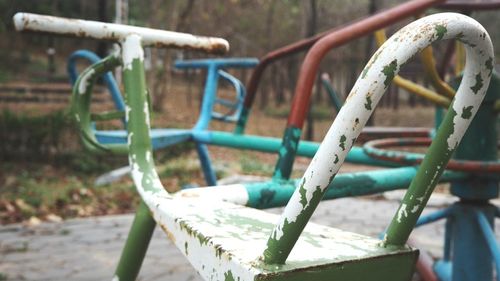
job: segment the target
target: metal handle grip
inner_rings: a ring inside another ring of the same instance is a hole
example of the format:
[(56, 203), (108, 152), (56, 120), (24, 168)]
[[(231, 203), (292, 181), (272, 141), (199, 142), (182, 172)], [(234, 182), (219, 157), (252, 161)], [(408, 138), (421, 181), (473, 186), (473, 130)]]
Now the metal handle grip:
[(206, 53), (223, 54), (229, 50), (229, 44), (225, 39), (213, 37), (207, 37), (195, 36), (191, 34), (175, 32), (134, 26), (93, 21), (73, 19), (28, 13), (16, 13), (13, 18), (14, 24), (17, 31), (31, 31), (73, 36), (115, 41), (120, 41), (125, 39), (128, 35), (135, 34), (140, 35), (143, 46), (153, 46), (162, 48), (169, 47), (174, 47), (186, 49), (193, 49), (208, 52)]

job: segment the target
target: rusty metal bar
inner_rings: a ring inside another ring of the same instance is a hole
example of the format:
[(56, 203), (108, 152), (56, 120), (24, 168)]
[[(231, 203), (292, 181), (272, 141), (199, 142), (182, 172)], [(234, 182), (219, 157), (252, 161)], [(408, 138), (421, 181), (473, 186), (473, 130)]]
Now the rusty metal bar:
[(301, 67), (299, 76), (295, 91), (291, 112), (287, 123), (300, 129), (303, 125), (304, 121), (309, 105), (309, 101), (319, 66), (322, 59), (330, 49), (343, 45), (352, 40), (362, 37), (410, 16), (417, 15), (433, 5), (443, 2), (442, 0), (426, 0), (422, 1), (410, 1), (398, 6), (375, 15), (359, 21), (347, 27), (332, 33), (324, 37), (315, 44), (307, 54)]
[(479, 2), (467, 0), (463, 1), (448, 1), (445, 3), (436, 6), (436, 8), (443, 9), (459, 11), (474, 11), (485, 10), (500, 9), (500, 1), (485, 1)]
[[(364, 151), (371, 157), (381, 160), (396, 163), (403, 165), (419, 165), (423, 160), (425, 155), (417, 153), (413, 153), (402, 151), (386, 150), (383, 148), (389, 148), (404, 146), (426, 146), (431, 144), (432, 140), (431, 138), (385, 138), (366, 142), (363, 147)], [(485, 161), (467, 160), (451, 159), (445, 167), (450, 170), (478, 173), (481, 174), (493, 173), (497, 174), (500, 173), (500, 161)]]
[[(241, 117), (245, 119), (255, 99), (256, 92), (260, 82), (263, 73), (269, 64), (277, 60), (297, 53), (308, 49), (318, 41), (326, 36), (331, 37), (335, 37), (339, 36), (339, 41), (337, 46), (341, 45), (375, 31), (378, 28), (369, 28), (374, 22), (378, 22), (380, 28), (391, 24), (409, 16), (415, 15), (445, 0), (413, 0), (388, 10), (379, 13), (375, 15), (358, 21), (334, 28), (310, 38), (302, 40), (275, 50), (265, 55), (252, 73), (251, 77), (247, 85), (247, 94), (244, 101), (244, 116)], [(370, 29), (362, 33), (351, 37), (343, 38), (340, 34), (347, 33), (360, 25)], [(244, 123), (247, 120), (239, 120)]]
[(168, 47), (198, 50), (216, 54), (223, 54), (229, 50), (229, 43), (225, 40), (221, 38), (195, 36), (191, 34), (183, 33), (119, 24), (105, 23), (94, 21), (71, 19), (51, 16), (26, 13), (18, 13), (14, 15), (14, 24), (17, 31), (31, 31), (90, 38), (115, 41), (116, 42), (124, 39), (131, 34), (135, 34), (141, 37), (143, 46)]

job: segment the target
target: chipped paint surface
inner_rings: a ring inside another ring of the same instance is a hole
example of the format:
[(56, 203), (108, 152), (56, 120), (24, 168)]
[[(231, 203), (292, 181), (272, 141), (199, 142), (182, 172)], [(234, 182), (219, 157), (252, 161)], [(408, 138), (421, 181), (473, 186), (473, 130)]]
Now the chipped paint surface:
[[(124, 69), (125, 91), (129, 105), (126, 115), (129, 130), (128, 137), (130, 142), (129, 159), (133, 181), (139, 193), (155, 219), (172, 241), (189, 260), (205, 280), (270, 280), (283, 278), (283, 276), (296, 274), (297, 269), (309, 270), (317, 266), (331, 265), (336, 268), (347, 262), (356, 263), (363, 259), (383, 259), (398, 255), (413, 257), (415, 251), (405, 247), (387, 249), (379, 247), (376, 239), (313, 224), (309, 224), (304, 234), (299, 240), (286, 265), (281, 266), (265, 265), (259, 260), (267, 239), (277, 220), (278, 216), (250, 208), (224, 202), (219, 197), (208, 200), (204, 197), (189, 196), (195, 194), (188, 191), (171, 196), (163, 187), (155, 170), (149, 134), (149, 109), (147, 105), (143, 64), (139, 57), (132, 60), (130, 69)], [(135, 40), (125, 40), (124, 53), (128, 52), (127, 48), (142, 48)], [(225, 187), (212, 187), (222, 190), (236, 190), (245, 191), (239, 184)], [(249, 199), (242, 197), (239, 202), (243, 203)], [(208, 187), (205, 192), (211, 192)]]
[(120, 41), (132, 34), (140, 35), (145, 46), (166, 47), (175, 47), (179, 48), (199, 50), (211, 53), (222, 54), (229, 50), (229, 43), (225, 40), (221, 38), (195, 36), (191, 34), (175, 32), (141, 27), (84, 20), (71, 19), (27, 13), (18, 13), (13, 17), (16, 30), (21, 31), (25, 30), (43, 32), (80, 37), (86, 37), (116, 41)]
[[(352, 145), (346, 144), (346, 140), (356, 139), (394, 76), (398, 73), (401, 67), (417, 53), (435, 41), (457, 38), (463, 42), (473, 42), (467, 46), (467, 61), (464, 77), (450, 112), (453, 121), (448, 128), (440, 130), (445, 136), (445, 150), (438, 153), (449, 158), (458, 144), (484, 96), (489, 80), (489, 62), (493, 54), (491, 42), (484, 28), (474, 20), (466, 16), (452, 13), (442, 13), (423, 18), (408, 25), (396, 33), (377, 51), (363, 71), (361, 76), (354, 86), (345, 104), (339, 112), (302, 179), (300, 188), (296, 190), (285, 209), (284, 213), (269, 238), (264, 258), (268, 263), (283, 263), (286, 258), (286, 252), (291, 250), (296, 239), (307, 222), (308, 218), (296, 223), (298, 217), (306, 213), (312, 214), (310, 202), (301, 203), (302, 194), (306, 194), (305, 199), (310, 201), (316, 191), (320, 191), (320, 198), (339, 169)], [(419, 215), (426, 203), (424, 199), (415, 210), (416, 202), (401, 207), (394, 220), (403, 221), (407, 218)], [(429, 170), (429, 182), (423, 193), (426, 197), (430, 195), (448, 159), (443, 159), (438, 164)], [(455, 112), (462, 112), (462, 108), (471, 108), (465, 119)], [(282, 230), (286, 227), (290, 228), (290, 234)]]
[(234, 203), (235, 204), (244, 206), (247, 205), (249, 198), (247, 190), (244, 185), (240, 184), (233, 184), (229, 185), (208, 187), (195, 188), (183, 190), (175, 193), (175, 197), (195, 198), (200, 197), (210, 201), (214, 200)]
[(279, 150), (278, 160), (274, 170), (273, 179), (280, 180), (285, 180), (289, 179), (292, 169), (295, 157), (295, 151), (297, 151), (298, 146), (300, 139), (301, 133), (301, 129), (297, 128), (293, 126), (290, 126), (285, 129), (283, 140)]
[(203, 198), (193, 198), (177, 197), (173, 199), (157, 194), (148, 193), (147, 202), (156, 207), (152, 208), (153, 214), (164, 230), (168, 230), (176, 245), (205, 280), (224, 280), (230, 271), (235, 280), (272, 280), (272, 276), (277, 273), (290, 273), (295, 270), (328, 264), (343, 263), (349, 261), (358, 261), (366, 258), (381, 257), (391, 254), (412, 252), (409, 248), (389, 249), (379, 247), (379, 240), (368, 237), (310, 223), (297, 243), (285, 265), (279, 266), (265, 266), (259, 260), (269, 233), (273, 228), (278, 216), (253, 209), (222, 202), (207, 200)]
[(92, 80), (95, 73), (95, 70), (91, 68), (83, 73), (81, 74), (80, 79), (79, 78), (77, 87), (78, 89), (78, 93), (81, 95), (85, 94), (89, 86), (91, 86), (91, 82), (89, 81), (91, 78)]
[(142, 48), (140, 48), (141, 41), (141, 37), (137, 35), (133, 34), (133, 35), (127, 37), (123, 43), (124, 44), (129, 44), (130, 46), (131, 47), (123, 48), (122, 53), (123, 66), (125, 70), (126, 69), (131, 70), (132, 68), (132, 62), (135, 58), (142, 62), (144, 59), (144, 52)]

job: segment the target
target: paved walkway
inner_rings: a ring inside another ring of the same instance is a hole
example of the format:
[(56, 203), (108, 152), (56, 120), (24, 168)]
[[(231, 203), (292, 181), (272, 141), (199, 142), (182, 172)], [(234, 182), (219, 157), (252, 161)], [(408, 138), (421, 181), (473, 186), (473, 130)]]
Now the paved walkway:
[[(112, 216), (70, 220), (60, 223), (43, 223), (35, 227), (26, 227), (15, 225), (0, 227), (0, 272), (10, 280), (111, 280), (118, 259), (132, 219), (132, 215)], [(319, 223), (376, 237), (387, 225), (398, 206), (397, 200), (378, 200), (363, 198), (346, 198), (321, 203), (312, 220)], [(168, 240), (161, 230), (157, 229), (150, 247), (140, 274), (139, 280), (170, 280), (174, 281), (201, 280), (182, 255)], [(439, 257), (443, 234), (443, 223), (440, 222), (414, 230), (413, 237), (434, 255)], [(438, 200), (432, 201), (425, 212), (436, 210), (439, 205), (448, 204), (450, 200)], [(280, 209), (272, 209), (271, 212), (280, 212)]]

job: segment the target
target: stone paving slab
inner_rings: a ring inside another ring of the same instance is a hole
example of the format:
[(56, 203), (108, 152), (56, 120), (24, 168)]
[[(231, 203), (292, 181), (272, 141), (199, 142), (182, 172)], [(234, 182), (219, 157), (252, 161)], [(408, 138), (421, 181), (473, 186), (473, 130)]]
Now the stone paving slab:
[[(6, 275), (8, 280), (111, 280), (111, 279), (133, 217), (133, 214), (69, 220), (61, 223), (43, 223), (34, 227), (25, 227), (19, 224), (0, 227), (0, 273)], [(314, 222), (375, 237), (384, 230), (398, 207), (398, 200), (375, 200), (364, 198), (345, 198), (332, 201), (321, 202), (312, 219)], [(161, 230), (157, 227), (138, 280), (145, 281), (161, 280), (184, 281), (202, 281), (179, 251), (169, 241)], [(440, 256), (443, 242), (443, 221), (416, 229), (411, 236), (435, 256)], [(428, 206), (424, 213), (435, 211), (438, 207)], [(274, 213), (282, 212), (280, 208), (268, 210)], [(500, 233), (500, 227), (497, 226), (497, 233)]]

